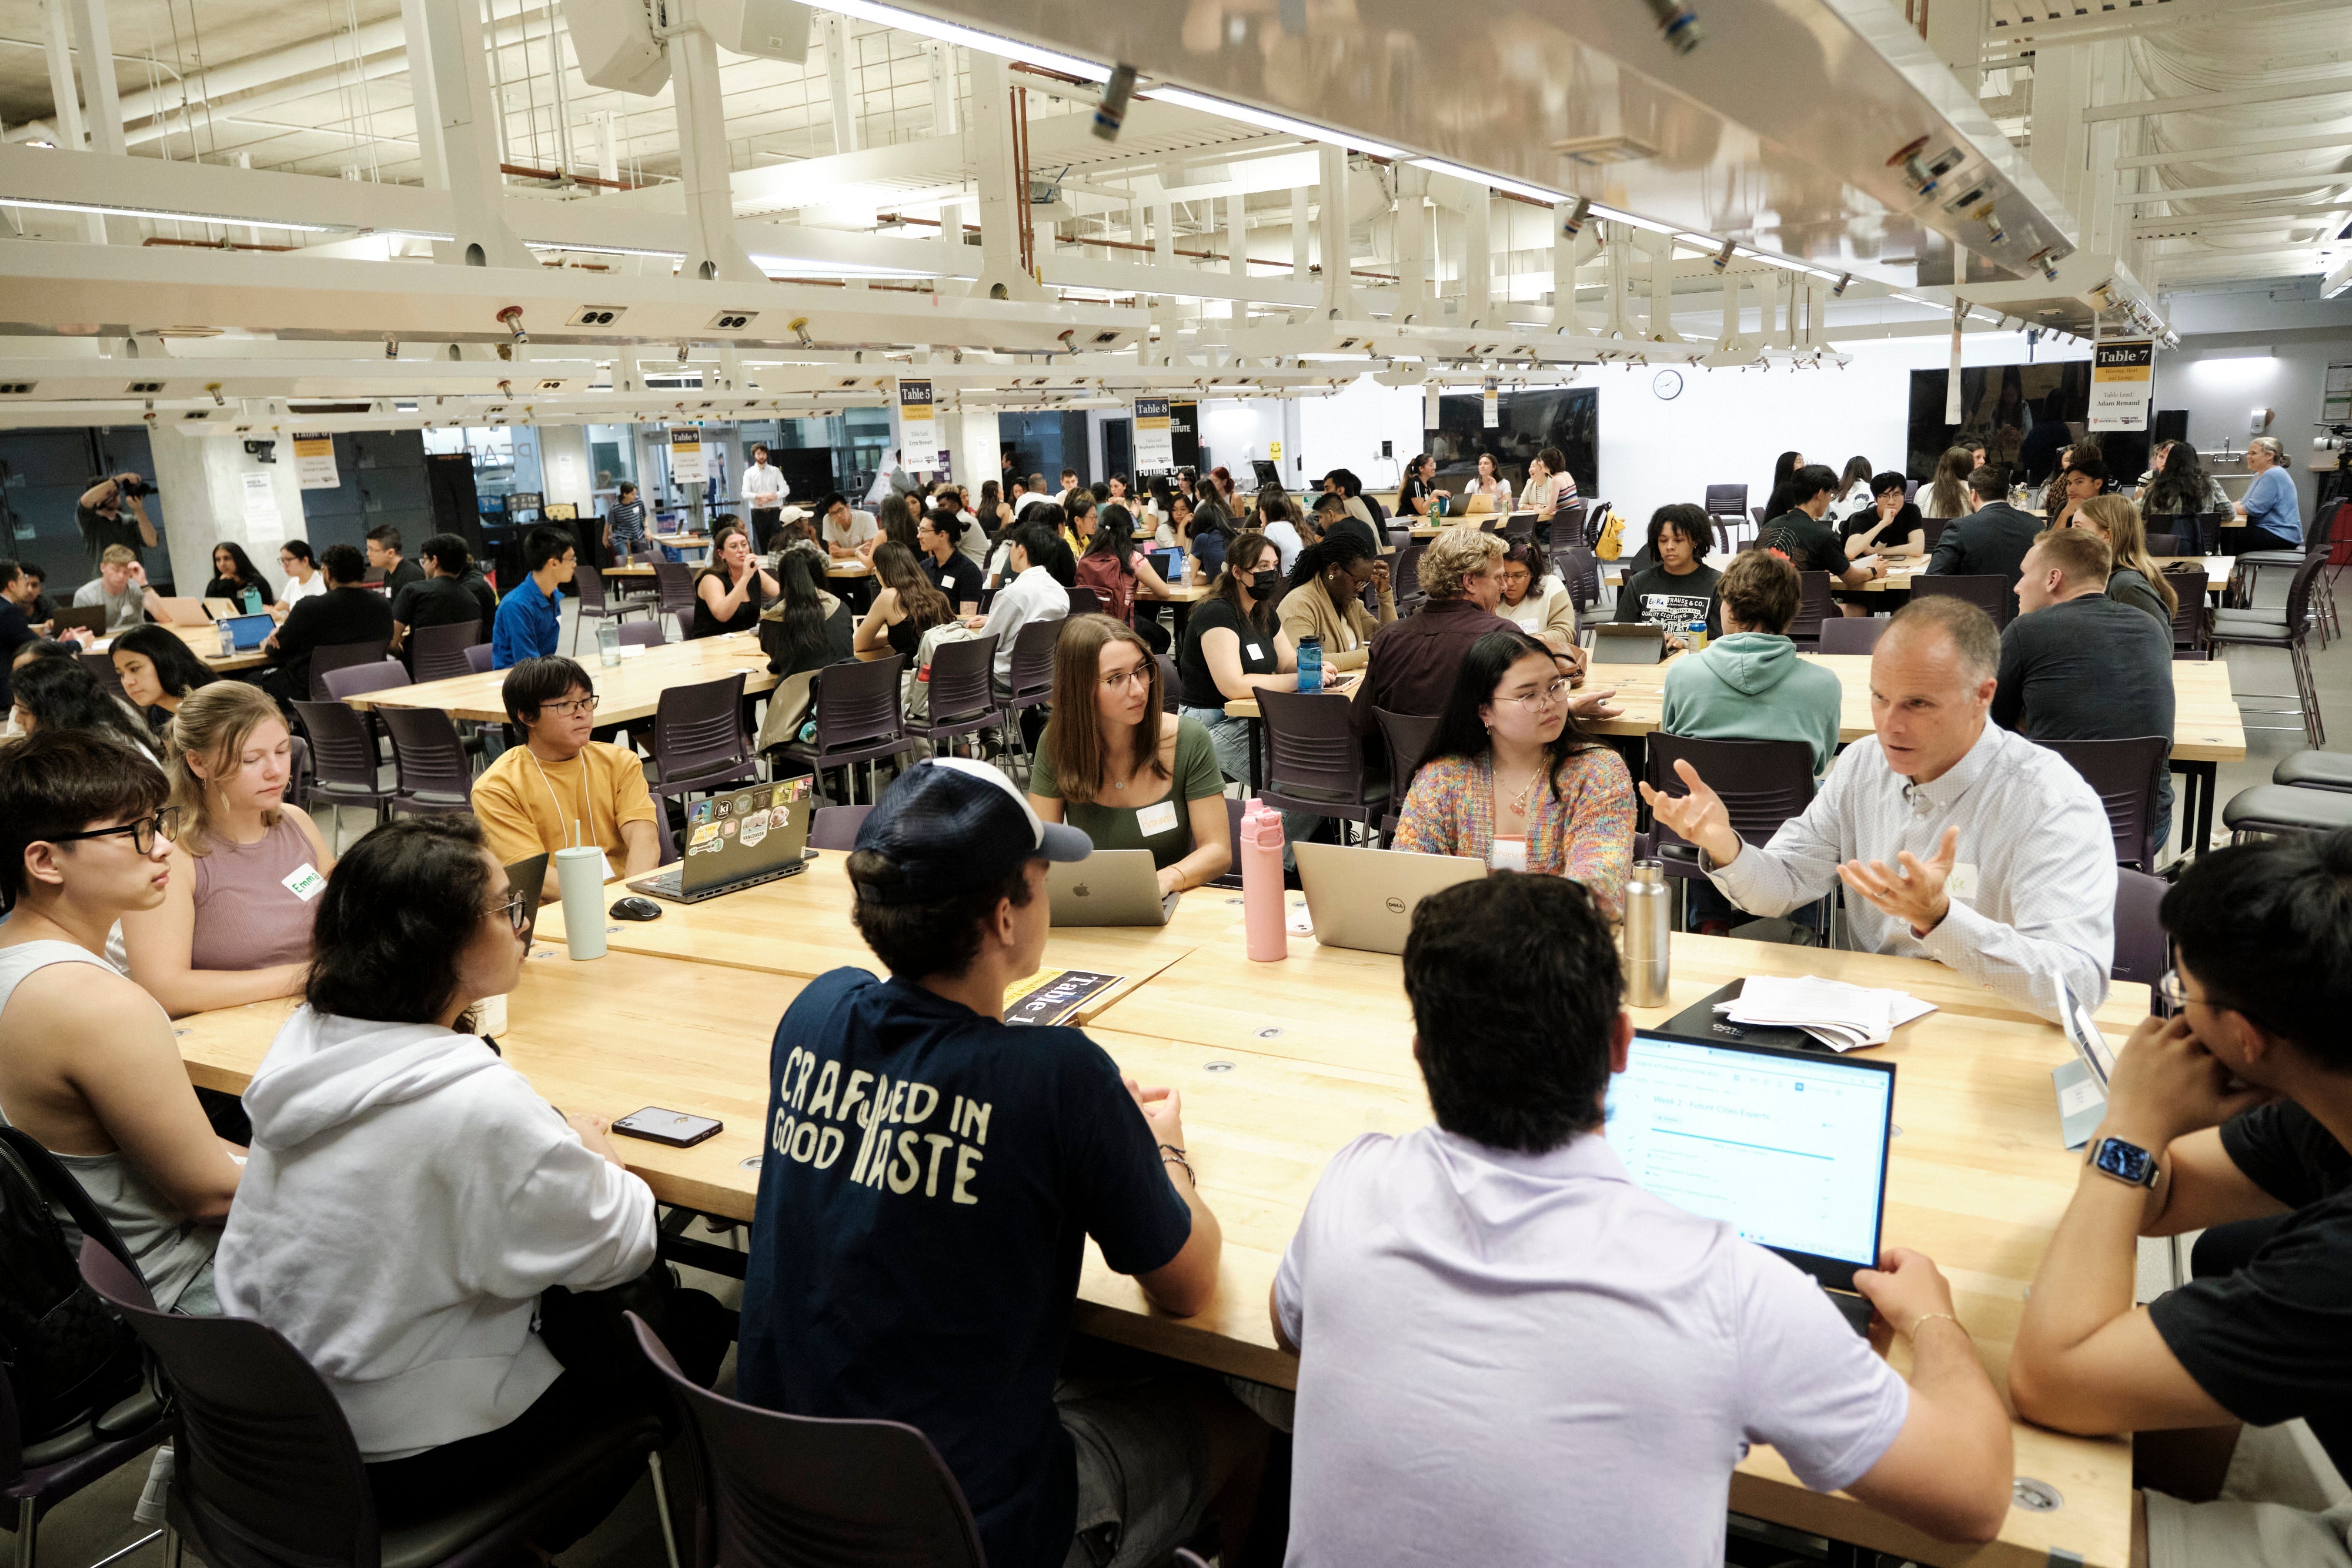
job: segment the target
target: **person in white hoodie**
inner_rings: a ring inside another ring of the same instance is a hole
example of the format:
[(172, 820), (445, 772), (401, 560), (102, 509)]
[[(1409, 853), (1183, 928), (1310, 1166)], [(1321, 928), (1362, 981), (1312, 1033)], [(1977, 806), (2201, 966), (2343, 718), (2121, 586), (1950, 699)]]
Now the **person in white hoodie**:
[(601, 1116), (557, 1112), (473, 1030), (475, 1003), (514, 988), (527, 952), (528, 901), (513, 891), (471, 817), (411, 818), (371, 831), (338, 865), (320, 900), (305, 1002), (284, 1025), (244, 1094), (255, 1141), (215, 1266), (223, 1309), (282, 1333), (322, 1375), (347, 1416), (381, 1508), (446, 1502), (530, 1464), (551, 1435), (611, 1406), (612, 1368), (565, 1368), (534, 1325), (542, 1291), (602, 1291), (638, 1279), (656, 1257), (656, 1201), (643, 1180), (622, 1167)]

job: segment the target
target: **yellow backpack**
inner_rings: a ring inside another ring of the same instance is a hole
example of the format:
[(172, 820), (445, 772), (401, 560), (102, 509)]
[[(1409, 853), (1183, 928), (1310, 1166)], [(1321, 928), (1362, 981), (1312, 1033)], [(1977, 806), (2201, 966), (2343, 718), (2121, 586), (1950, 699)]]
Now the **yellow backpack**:
[(1617, 560), (1622, 553), (1622, 539), (1625, 525), (1623, 517), (1612, 508), (1606, 517), (1597, 539), (1595, 552), (1597, 559), (1606, 561)]

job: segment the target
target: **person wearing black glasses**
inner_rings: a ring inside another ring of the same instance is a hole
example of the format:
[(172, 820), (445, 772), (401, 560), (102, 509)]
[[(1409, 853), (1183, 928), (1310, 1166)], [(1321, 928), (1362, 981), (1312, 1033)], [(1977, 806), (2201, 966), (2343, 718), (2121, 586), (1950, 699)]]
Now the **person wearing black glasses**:
[[(2274, 838), (2197, 857), (2165, 896), (2159, 911), (2175, 962), (2156, 988), (2159, 1012), (2137, 1027), (2113, 1066), (2103, 1122), (2089, 1138), (2077, 1191), (2050, 1243), (2022, 1313), (2009, 1365), (2010, 1390), (2021, 1416), (2069, 1433), (2137, 1434), (2133, 1561), (2158, 1567), (2347, 1562), (2340, 1474), (2352, 1471), (2352, 1343), (2342, 1331), (2352, 1251), (2352, 1063), (2342, 1022), (2352, 1001), (2352, 831)], [(2190, 1282), (2137, 1308), (2134, 1281), (2137, 1239), (2199, 1232)]]
[[(255, 1131), (246, 1190), (221, 1239), (217, 1270), (223, 1309), (275, 1329), (318, 1370), (346, 1416), (381, 1517), (399, 1519), (500, 1486), (617, 1400), (650, 1399), (651, 1384), (625, 1374), (615, 1303), (603, 1293), (626, 1284), (690, 1375), (709, 1383), (725, 1349), (729, 1313), (701, 1293), (673, 1289), (657, 1263), (654, 1196), (609, 1143), (605, 1117), (554, 1108), (478, 1033), (477, 1004), (514, 989), (528, 951), (529, 909), (469, 816), (402, 819), (368, 833), (342, 859), (320, 897), (302, 1005), (285, 1021), (245, 1092)], [(593, 1527), (630, 1486), (625, 1475), (531, 1540), (541, 1554), (557, 1552)]]
[[(660, 863), (660, 836), (641, 760), (627, 747), (592, 739), (597, 699), (589, 673), (572, 659), (557, 657), (524, 660), (508, 672), (501, 693), (510, 722), (525, 732), (527, 744), (506, 750), (474, 783), (472, 803), (488, 843), (503, 865), (578, 843), (598, 847), (605, 856), (604, 877), (642, 875)], [(560, 898), (560, 878), (551, 859), (541, 893), (544, 902)]]
[(154, 998), (105, 960), (109, 933), (123, 915), (161, 906), (167, 894), (173, 816), (163, 775), (129, 747), (98, 731), (47, 728), (0, 752), (0, 893), (13, 906), (0, 931), (0, 1114), (65, 1163), (128, 1249), (159, 1306), (185, 1312), (217, 1314), (212, 1266), (222, 1222), (239, 1186), (240, 1168), (213, 1128), (184, 1071), (170, 1020)]

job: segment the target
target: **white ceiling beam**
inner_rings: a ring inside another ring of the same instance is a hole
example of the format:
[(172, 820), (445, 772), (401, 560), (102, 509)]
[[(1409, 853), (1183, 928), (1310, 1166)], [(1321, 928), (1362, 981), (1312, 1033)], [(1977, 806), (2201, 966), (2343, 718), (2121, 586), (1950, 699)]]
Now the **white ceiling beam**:
[(2341, 171), (2315, 171), (2309, 173), (2213, 185), (2147, 191), (2116, 196), (2117, 205), (2135, 206), (2162, 201), (2200, 200), (2316, 189), (2333, 185), (2343, 187), (2350, 177)]
[(2352, 157), (2352, 133), (2338, 132), (2305, 137), (2249, 141), (2136, 155), (2117, 159), (2114, 166), (2119, 171), (2221, 161), (2229, 159), (2308, 151), (2339, 151)]
[[(2011, 56), (2036, 48), (2126, 37), (2138, 37), (2168, 26), (2229, 21), (2280, 19), (2298, 15), (2330, 13), (2340, 9), (2341, 0), (2166, 0), (2162, 3), (2125, 4), (2092, 13), (1988, 26), (1984, 36), (1989, 48), (2006, 48)], [(1997, 68), (2004, 60), (1989, 57), (1987, 64)]]
[(2149, 99), (2089, 107), (2082, 112), (2085, 122), (2094, 122), (2266, 104), (2326, 96), (2352, 94), (2352, 71), (2339, 71), (2299, 81), (2273, 82), (2261, 87), (2160, 99)]
[(2139, 238), (2161, 238), (2207, 232), (2224, 232), (2261, 228), (2342, 215), (2352, 210), (2344, 203), (2335, 204), (2301, 206), (2267, 211), (2240, 211), (2204, 214), (2189, 214), (2162, 218), (2143, 218), (2133, 224), (2133, 235)]

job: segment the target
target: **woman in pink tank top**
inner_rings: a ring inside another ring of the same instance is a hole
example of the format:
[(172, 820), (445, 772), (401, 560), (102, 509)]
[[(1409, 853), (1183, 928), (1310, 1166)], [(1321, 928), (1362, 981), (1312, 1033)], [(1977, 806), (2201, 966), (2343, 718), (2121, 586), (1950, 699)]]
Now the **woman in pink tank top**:
[(310, 956), (313, 909), (333, 860), (312, 819), (282, 799), (291, 768), (290, 734), (274, 701), (257, 688), (239, 682), (219, 682), (188, 694), (171, 723), (167, 768), (177, 820), (167, 897), (159, 908), (124, 915), (122, 924), (131, 976), (174, 1017), (299, 993)]

